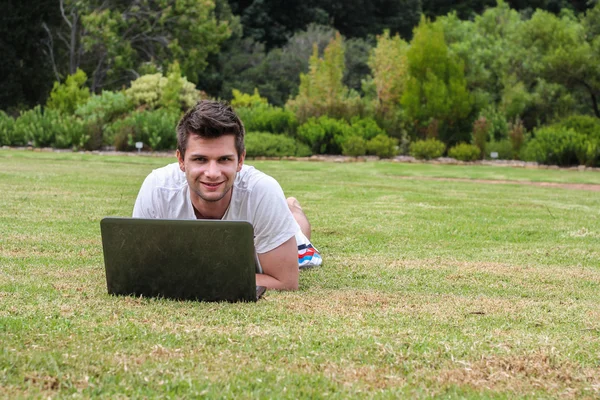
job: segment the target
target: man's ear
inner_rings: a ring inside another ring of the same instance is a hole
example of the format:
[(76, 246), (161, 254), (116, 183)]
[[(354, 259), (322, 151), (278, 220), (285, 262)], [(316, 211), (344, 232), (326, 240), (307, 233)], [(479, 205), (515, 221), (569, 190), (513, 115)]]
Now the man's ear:
[(239, 158), (237, 168), (237, 172), (239, 172), (242, 168), (245, 159), (246, 153), (245, 149)]
[(184, 160), (179, 149), (176, 150), (176, 154), (179, 164), (180, 170), (183, 172), (185, 172), (185, 167)]

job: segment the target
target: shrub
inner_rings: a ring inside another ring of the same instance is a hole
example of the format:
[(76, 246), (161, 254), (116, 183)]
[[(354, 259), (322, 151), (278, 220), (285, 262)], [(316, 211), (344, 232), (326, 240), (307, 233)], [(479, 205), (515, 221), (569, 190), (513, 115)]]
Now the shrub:
[(54, 109), (46, 109), (42, 111), (41, 106), (36, 106), (35, 108), (21, 113), (15, 122), (14, 127), (16, 137), (23, 137), (25, 142), (30, 142), (37, 147), (50, 147), (68, 148), (72, 147), (79, 148), (85, 145), (89, 138), (84, 132), (82, 121), (72, 115), (62, 113)]
[(126, 89), (125, 93), (135, 106), (143, 106), (147, 109), (153, 109), (171, 102), (169, 95), (164, 100), (165, 89), (167, 86), (167, 94), (176, 86), (179, 91), (179, 104), (182, 111), (194, 106), (200, 98), (200, 92), (196, 90), (195, 85), (183, 77), (172, 74), (168, 78), (159, 73), (144, 75), (132, 82), (130, 88)]
[(498, 159), (507, 160), (513, 159), (514, 156), (512, 143), (507, 139), (499, 141), (493, 141), (489, 142), (486, 146), (486, 158), (491, 158), (491, 153), (494, 152), (498, 153)]
[(445, 150), (445, 144), (439, 140), (431, 138), (426, 140), (417, 141), (410, 144), (409, 149), (410, 155), (418, 159), (430, 159), (437, 158), (442, 156)]
[(0, 146), (15, 146), (24, 145), (26, 142), (24, 137), (17, 137), (14, 127), (15, 125), (15, 120), (4, 112), (0, 110)]
[(136, 142), (143, 142), (145, 146), (150, 147), (153, 151), (171, 149), (176, 148), (176, 125), (180, 117), (179, 113), (168, 109), (159, 109), (151, 111), (136, 111), (132, 113), (124, 119), (113, 122), (108, 129), (111, 131), (108, 133), (114, 137), (114, 144), (117, 150), (132, 150)]
[(509, 129), (509, 125), (504, 114), (496, 109), (495, 107), (489, 106), (482, 110), (479, 116), (485, 118), (489, 125), (488, 133), (491, 140), (500, 141), (507, 138), (508, 133)]
[(90, 96), (88, 88), (84, 86), (87, 79), (86, 73), (79, 69), (74, 74), (68, 76), (64, 84), (57, 82), (55, 82), (49, 98), (47, 102), (47, 108), (56, 110), (62, 113), (70, 114), (74, 113), (77, 107), (87, 101)]
[(132, 111), (133, 105), (129, 98), (127, 98), (123, 92), (119, 92), (103, 91), (101, 95), (93, 95), (86, 103), (79, 106), (75, 112), (84, 122), (85, 132), (90, 138), (86, 146), (89, 149), (95, 149), (101, 147), (102, 144), (107, 145), (113, 144), (114, 138), (109, 132), (108, 125), (116, 119)]
[(272, 157), (299, 156), (301, 157), (310, 155), (310, 150), (308, 146), (290, 137), (282, 135), (278, 135), (266, 132), (250, 132), (246, 134), (245, 140), (246, 154), (249, 157), (257, 157), (261, 156)]
[(480, 148), (472, 144), (460, 143), (453, 147), (448, 150), (448, 156), (455, 159), (462, 161), (474, 161), (480, 158), (481, 152)]
[(573, 130), (577, 133), (585, 135), (585, 136), (594, 140), (600, 141), (600, 119), (594, 117), (582, 115), (574, 115), (560, 121), (558, 125), (564, 128)]
[(351, 156), (356, 157), (365, 155), (367, 151), (367, 142), (361, 136), (353, 135), (346, 138), (342, 144), (342, 154), (346, 156)]
[(513, 158), (520, 158), (519, 154), (520, 155), (522, 147), (525, 142), (525, 128), (521, 119), (517, 117), (513, 123), (509, 124), (509, 130), (508, 134), (509, 138), (512, 148)]
[(489, 137), (489, 133), (491, 125), (485, 117), (480, 117), (473, 123), (473, 143), (479, 150), (480, 157), (486, 154), (486, 144)]
[(352, 130), (356, 136), (361, 136), (365, 140), (370, 140), (374, 138), (379, 135), (383, 135), (387, 136), (385, 131), (381, 128), (373, 118), (361, 118), (356, 116), (352, 118), (351, 123)]
[(367, 149), (369, 154), (375, 155), (381, 158), (389, 158), (394, 157), (397, 153), (398, 140), (394, 138), (389, 137), (384, 134), (379, 134), (367, 142)]
[(263, 105), (268, 105), (268, 100), (265, 98), (260, 96), (258, 89), (255, 88), (253, 95), (243, 93), (237, 89), (233, 89), (232, 92), (233, 98), (231, 102), (232, 107), (236, 108), (247, 107), (255, 107)]
[(528, 144), (526, 150), (523, 154), (526, 159), (533, 160), (545, 164), (553, 164), (561, 166), (578, 165), (576, 164), (594, 165), (598, 159), (598, 143), (590, 139), (586, 136), (571, 129), (564, 128), (556, 125), (539, 128), (534, 132), (535, 136)]
[(299, 127), (297, 135), (299, 139), (310, 147), (313, 153), (322, 154), (341, 154), (341, 144), (345, 141), (346, 137), (353, 135), (352, 129), (346, 121), (330, 118), (326, 116), (316, 118), (311, 118), (304, 124)]
[(260, 104), (252, 107), (241, 107), (236, 109), (236, 112), (242, 121), (247, 132), (269, 132), (277, 134), (284, 133), (291, 136), (295, 135), (298, 125), (296, 117), (294, 113), (280, 107), (276, 107), (266, 104)]

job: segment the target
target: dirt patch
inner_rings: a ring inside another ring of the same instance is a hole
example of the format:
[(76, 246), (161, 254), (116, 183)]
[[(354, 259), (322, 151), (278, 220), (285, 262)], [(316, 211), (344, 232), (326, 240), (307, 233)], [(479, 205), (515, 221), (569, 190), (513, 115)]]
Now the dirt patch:
[(560, 398), (577, 398), (586, 397), (591, 398), (600, 394), (600, 368), (584, 368), (567, 361), (560, 361), (557, 357), (540, 352), (530, 354), (501, 356), (495, 355), (487, 355), (474, 362), (456, 361), (457, 367), (445, 369), (440, 372), (436, 380), (443, 385), (465, 385), (477, 389), (499, 391), (513, 391), (519, 393), (542, 390), (551, 393), (560, 394)]

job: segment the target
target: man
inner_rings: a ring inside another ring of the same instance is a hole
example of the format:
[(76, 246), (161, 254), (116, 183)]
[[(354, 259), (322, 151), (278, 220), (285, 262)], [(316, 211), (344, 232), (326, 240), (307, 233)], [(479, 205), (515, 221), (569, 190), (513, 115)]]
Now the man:
[(280, 186), (274, 179), (250, 166), (244, 165), (245, 152), (244, 141), (245, 130), (242, 123), (231, 107), (216, 101), (202, 100), (184, 115), (177, 126), (178, 147), (176, 153), (178, 162), (153, 171), (143, 182), (134, 207), (133, 217), (145, 218), (245, 220), (253, 224), (258, 262), (256, 281), (257, 285), (274, 289), (293, 290), (298, 288), (299, 267), (308, 267), (321, 265), (321, 258), (310, 242), (310, 225), (297, 200), (293, 198), (286, 199)]

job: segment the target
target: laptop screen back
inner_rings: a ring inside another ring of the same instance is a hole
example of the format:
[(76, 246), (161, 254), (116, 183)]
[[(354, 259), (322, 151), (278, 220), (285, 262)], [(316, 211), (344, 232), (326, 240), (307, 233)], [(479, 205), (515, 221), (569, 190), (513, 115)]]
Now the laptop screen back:
[(109, 218), (101, 220), (101, 228), (108, 292), (112, 294), (208, 301), (256, 301), (255, 260), (252, 224), (241, 221), (141, 219), (137, 218)]

